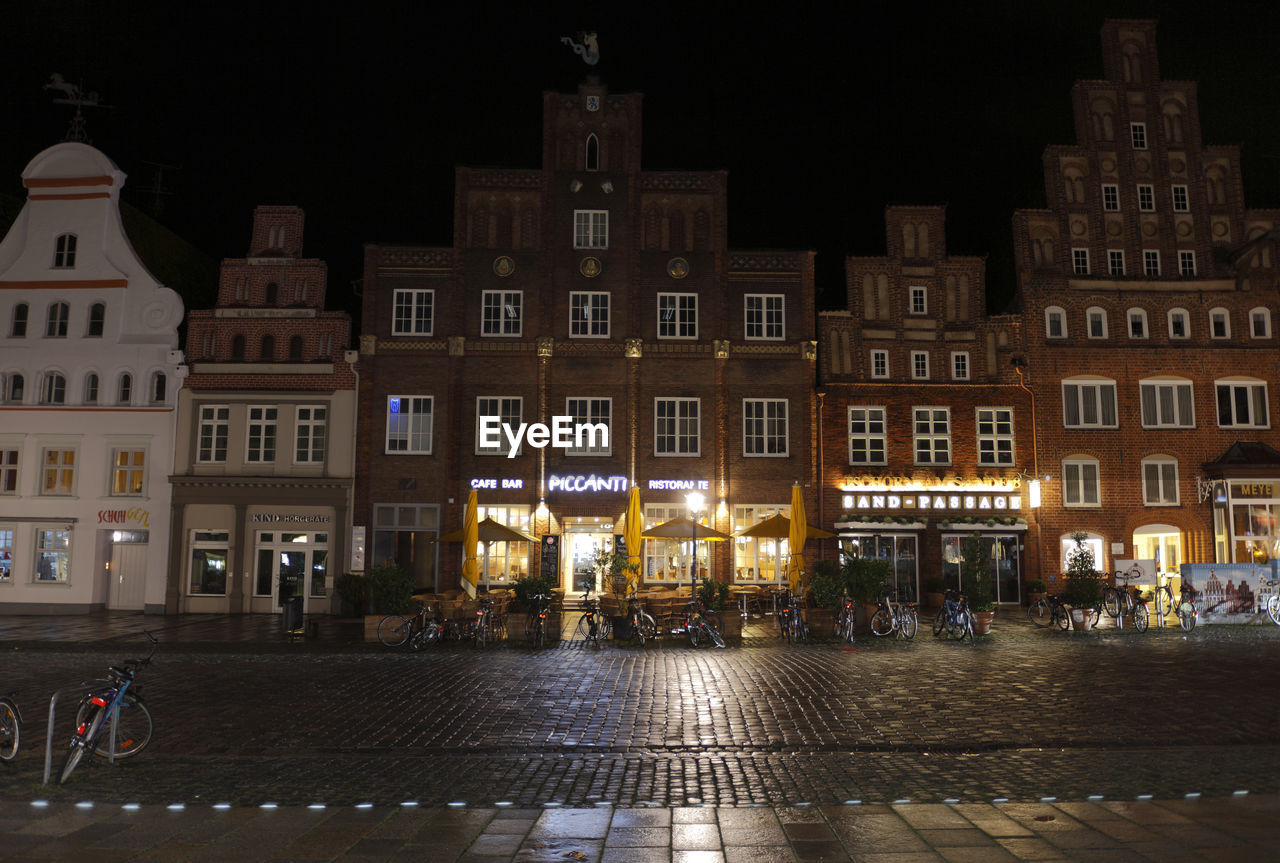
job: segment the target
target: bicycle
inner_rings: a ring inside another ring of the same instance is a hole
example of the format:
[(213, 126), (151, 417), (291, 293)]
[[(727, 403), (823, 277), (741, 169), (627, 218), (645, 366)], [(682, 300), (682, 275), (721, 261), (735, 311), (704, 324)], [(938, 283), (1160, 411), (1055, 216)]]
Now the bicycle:
[(476, 646), (483, 648), (488, 640), (492, 640), (494, 635), (493, 604), (491, 600), (486, 597), (478, 600), (476, 617), (469, 622), (468, 631)]
[(642, 645), (648, 639), (656, 638), (659, 633), (655, 619), (647, 612), (642, 609), (637, 595), (634, 589), (627, 595), (627, 616), (630, 622), (632, 639)]
[(856, 622), (856, 611), (854, 602), (846, 593), (842, 592), (835, 627), (835, 636), (850, 643), (854, 641)]
[[(1280, 593), (1274, 593), (1268, 597), (1265, 609), (1272, 622), (1280, 627)], [(1280, 580), (1273, 580), (1262, 578), (1260, 584), (1260, 589), (1274, 588), (1280, 585)]]
[(0, 695), (0, 761), (9, 762), (16, 758), (20, 748), (22, 724), (21, 715), (11, 692), (5, 695)]
[(718, 617), (714, 611), (704, 609), (699, 600), (695, 599), (686, 606), (682, 628), (675, 631), (683, 631), (689, 639), (691, 646), (697, 648), (700, 642), (709, 642), (718, 648), (724, 648), (726, 644), (717, 625)]
[(918, 628), (917, 609), (913, 603), (904, 603), (892, 600), (888, 591), (885, 591), (870, 621), (870, 629), (874, 636), (881, 637), (894, 633), (900, 638), (910, 640), (914, 638)]
[(1144, 576), (1141, 568), (1135, 565), (1125, 572), (1116, 572), (1111, 575), (1116, 584), (1104, 584), (1102, 591), (1102, 604), (1108, 615), (1115, 619), (1119, 619), (1132, 613), (1135, 607), (1135, 600), (1130, 591), (1128, 583), (1132, 580)]
[[(128, 659), (120, 666), (109, 666), (107, 679), (98, 682), (81, 700), (76, 719), (76, 731), (69, 744), (58, 783), (65, 783), (80, 762), (86, 751), (91, 751), (96, 755), (113, 759), (131, 757), (142, 751), (151, 741), (154, 728), (152, 714), (133, 683), (137, 672), (151, 663), (158, 641), (150, 632), (145, 632), (152, 649), (144, 659)], [(113, 728), (105, 743), (100, 737), (109, 724)]]
[(432, 612), (430, 607), (419, 601), (419, 609), (410, 617), (398, 615), (388, 615), (379, 622), (378, 631), (378, 639), (384, 645), (390, 647), (398, 647), (408, 643), (411, 650), (417, 650), (440, 641), (444, 634), (444, 625)]
[(776, 617), (779, 627), (779, 637), (784, 638), (790, 643), (806, 640), (808, 636), (808, 628), (801, 611), (799, 601), (788, 589), (784, 589), (775, 597)]
[(583, 607), (584, 611), (578, 622), (577, 629), (579, 637), (589, 643), (597, 644), (609, 637), (611, 630), (609, 619), (600, 612), (598, 600), (589, 596), (591, 592), (589, 588), (582, 596)]
[(1054, 625), (1059, 629), (1064, 631), (1070, 628), (1070, 613), (1068, 607), (1057, 594), (1048, 594), (1028, 606), (1027, 613), (1028, 619), (1036, 626), (1042, 628)]
[(966, 597), (953, 590), (949, 590), (945, 592), (943, 605), (934, 621), (933, 630), (935, 637), (940, 635), (945, 628), (948, 635), (962, 641), (967, 638), (973, 643), (973, 617), (968, 608)]
[(530, 601), (534, 602), (534, 610), (528, 616), (525, 628), (525, 639), (535, 647), (542, 647), (546, 642), (546, 630), (548, 615), (548, 607), (552, 596), (545, 594), (537, 594), (530, 597)]

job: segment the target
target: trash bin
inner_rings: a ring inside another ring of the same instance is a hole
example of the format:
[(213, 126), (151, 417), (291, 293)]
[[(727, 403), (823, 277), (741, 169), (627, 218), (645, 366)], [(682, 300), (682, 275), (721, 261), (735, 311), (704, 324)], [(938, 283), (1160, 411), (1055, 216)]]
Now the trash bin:
[(303, 630), (303, 597), (295, 596), (282, 601), (282, 613), (283, 629), (287, 632), (295, 632)]

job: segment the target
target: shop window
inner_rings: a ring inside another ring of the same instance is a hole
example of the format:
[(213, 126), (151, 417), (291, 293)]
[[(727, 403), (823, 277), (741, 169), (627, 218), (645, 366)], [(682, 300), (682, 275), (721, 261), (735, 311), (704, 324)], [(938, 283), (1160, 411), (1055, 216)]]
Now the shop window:
[(0, 527), (0, 584), (8, 584), (12, 582), (12, 572), (14, 548), (14, 529)]
[[(479, 567), (478, 574), (481, 585), (506, 585), (529, 574), (531, 547), (536, 547), (532, 543), (521, 541), (479, 543), (476, 550)], [(527, 535), (531, 532), (531, 509), (527, 506), (481, 506), (477, 508), (478, 520), (492, 519), (500, 524)]]
[[(642, 574), (645, 583), (665, 583), (673, 586), (681, 584), (688, 585), (690, 581), (692, 562), (693, 531), (691, 527), (689, 540), (649, 539), (644, 540), (644, 555), (642, 561)], [(646, 530), (673, 519), (690, 516), (687, 505), (681, 502), (665, 504), (645, 504), (645, 526)], [(712, 543), (699, 538), (696, 543), (697, 577), (714, 577), (714, 565)], [(698, 514), (699, 529), (709, 527), (710, 507)]]
[(1072, 560), (1082, 547), (1084, 551), (1090, 555), (1094, 568), (1100, 571), (1104, 570), (1103, 540), (1100, 535), (1083, 531), (1079, 546), (1074, 536), (1070, 534), (1064, 535), (1060, 538), (1060, 572), (1065, 573), (1069, 570)]
[(994, 601), (998, 603), (1015, 603), (1020, 601), (1020, 589), (1021, 555), (1019, 549), (1021, 537), (1015, 534), (999, 534), (983, 533), (976, 536), (972, 534), (942, 534), (943, 555), (942, 571), (947, 587), (954, 590), (965, 590), (968, 586), (963, 578), (967, 551), (979, 551), (970, 545), (975, 541), (980, 543), (989, 567), (984, 577), (989, 580)]
[[(782, 538), (735, 536), (733, 562), (735, 583), (779, 583), (786, 566), (785, 542)], [(784, 512), (785, 506), (751, 505), (736, 505), (733, 510), (734, 534), (765, 519)]]
[(227, 592), (229, 549), (228, 532), (208, 531), (192, 531), (191, 557), (188, 590), (189, 595), (204, 596), (225, 596)]
[(36, 529), (35, 582), (40, 583), (65, 583), (69, 579), (70, 531), (61, 529)]
[(371, 565), (396, 564), (414, 576), (414, 585), (420, 588), (435, 589), (436, 555), (439, 543), (435, 542), (439, 526), (439, 507), (432, 504), (389, 503), (374, 505), (374, 524)]
[(917, 537), (913, 534), (855, 534), (841, 537), (839, 541), (841, 557), (860, 558), (889, 561), (893, 580), (884, 587), (894, 590), (900, 601), (915, 602), (920, 595), (918, 580)]

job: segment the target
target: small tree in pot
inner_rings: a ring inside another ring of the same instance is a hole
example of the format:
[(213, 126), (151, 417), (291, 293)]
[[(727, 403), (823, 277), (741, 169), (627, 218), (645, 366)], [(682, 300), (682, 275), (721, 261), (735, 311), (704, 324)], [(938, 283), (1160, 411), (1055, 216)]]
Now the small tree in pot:
[(841, 564), (841, 572), (848, 594), (861, 610), (859, 624), (862, 631), (869, 631), (869, 621), (875, 610), (883, 588), (892, 578), (892, 564), (887, 560), (883, 560), (845, 555)]
[(376, 641), (378, 623), (387, 615), (408, 613), (413, 607), (414, 580), (412, 575), (393, 562), (389, 562), (372, 567), (368, 575), (369, 599), (369, 612), (365, 617), (365, 641)]
[(990, 548), (988, 542), (975, 532), (964, 541), (963, 551), (964, 557), (961, 567), (961, 575), (965, 588), (964, 592), (970, 610), (975, 616), (975, 634), (988, 634), (994, 617), (995, 605), (991, 582), (992, 578)]
[(834, 633), (835, 619), (845, 584), (839, 565), (832, 560), (817, 560), (811, 567), (810, 594), (812, 598), (812, 606), (807, 614), (810, 634), (826, 636)]
[[(1088, 536), (1085, 532), (1074, 532), (1071, 537), (1076, 546), (1067, 556), (1067, 581), (1063, 595), (1064, 600), (1073, 610), (1072, 619), (1074, 628), (1087, 629), (1094, 618), (1093, 611), (1099, 606), (1101, 594), (1101, 574), (1095, 567), (1095, 560), (1092, 550), (1084, 543)], [(1081, 611), (1081, 620), (1077, 621), (1076, 609)]]

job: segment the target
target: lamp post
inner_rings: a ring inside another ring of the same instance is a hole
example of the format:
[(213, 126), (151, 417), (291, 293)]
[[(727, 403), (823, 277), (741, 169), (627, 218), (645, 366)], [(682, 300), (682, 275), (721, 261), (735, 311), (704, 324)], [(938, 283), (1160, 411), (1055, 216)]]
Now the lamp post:
[(686, 495), (686, 504), (691, 515), (692, 529), (691, 597), (696, 596), (697, 584), (697, 566), (696, 533), (698, 513), (702, 510), (705, 501), (703, 494), (696, 492), (692, 492)]

